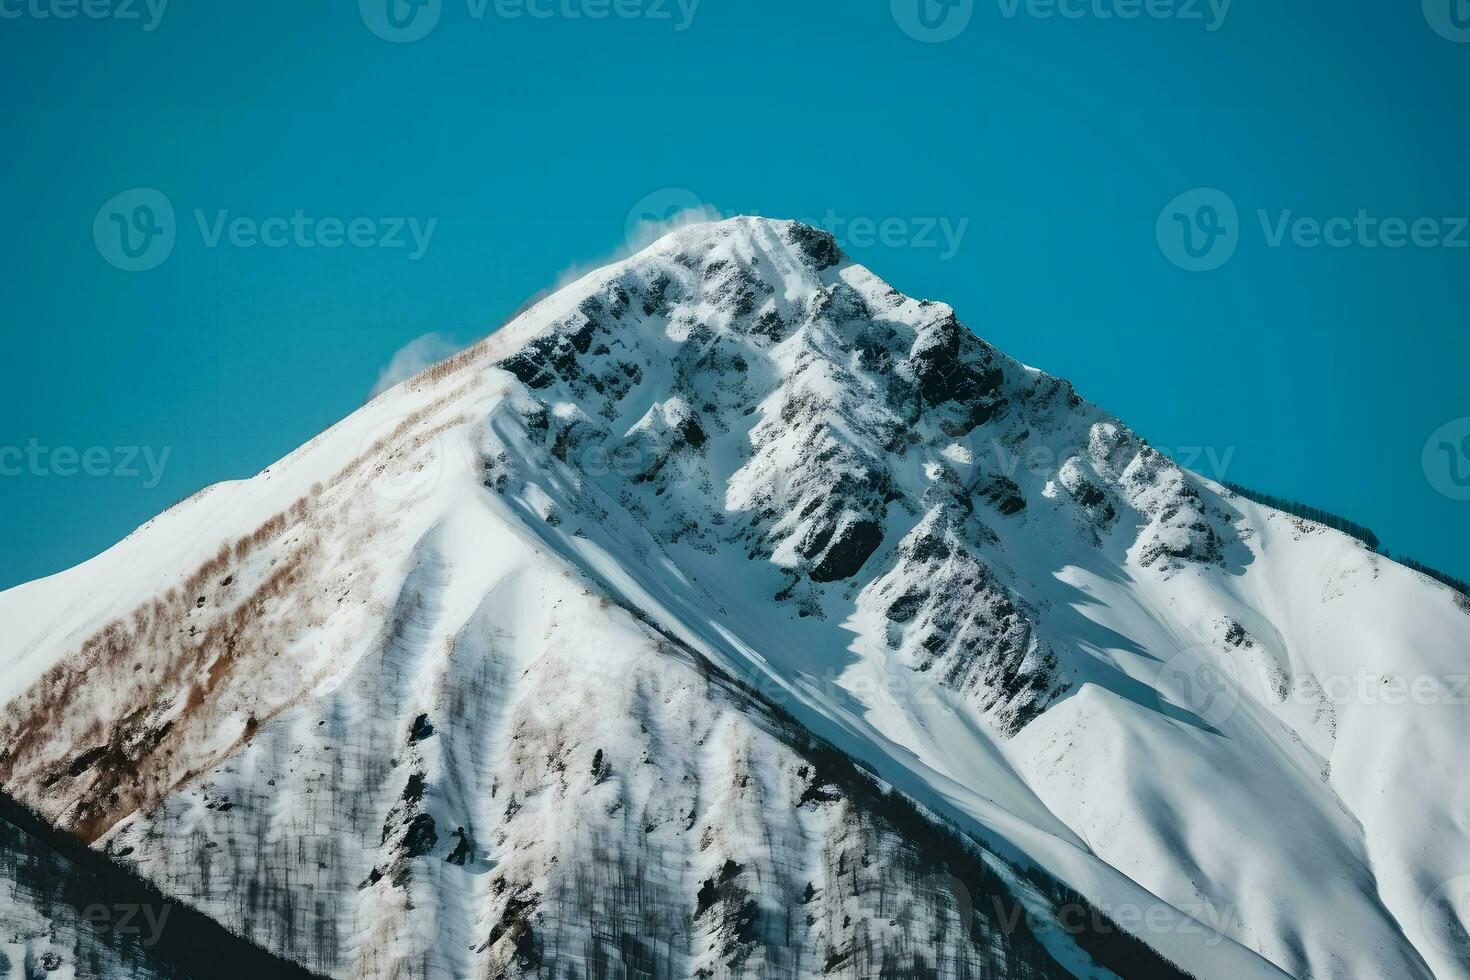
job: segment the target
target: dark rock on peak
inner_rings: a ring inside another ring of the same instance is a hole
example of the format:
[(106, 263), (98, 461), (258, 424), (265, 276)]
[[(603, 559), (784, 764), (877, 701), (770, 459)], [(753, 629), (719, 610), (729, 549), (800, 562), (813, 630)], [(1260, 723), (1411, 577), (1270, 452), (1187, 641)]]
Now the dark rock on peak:
[(813, 262), (819, 272), (838, 264), (842, 261), (842, 254), (832, 234), (795, 221), (790, 227), (789, 236)]

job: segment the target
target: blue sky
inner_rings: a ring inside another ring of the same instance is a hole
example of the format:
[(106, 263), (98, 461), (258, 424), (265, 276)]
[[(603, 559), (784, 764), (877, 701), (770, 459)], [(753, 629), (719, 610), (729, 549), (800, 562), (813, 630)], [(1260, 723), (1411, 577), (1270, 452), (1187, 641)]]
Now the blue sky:
[(948, 301), (975, 331), (1021, 360), (1055, 373), (1199, 470), (1330, 509), (1374, 527), (1390, 548), (1467, 578), (1470, 571), (1470, 302), (1470, 238), (1463, 99), (1470, 80), (1470, 31), (1447, 0), (1389, 4), (1173, 0), (871, 0), (861, 3), (741, 0), (429, 0), (418, 10), (384, 0), (263, 0), (242, 6), (139, 0), (0, 0), (0, 255), (5, 273), (0, 315), (10, 370), (0, 390), (0, 588), (57, 571), (93, 555), (203, 484), (251, 475), (358, 406), (405, 344), (427, 353), (478, 338), (567, 270), (615, 252), (632, 217), (699, 201), (722, 212), (832, 220), (848, 251), (908, 293)]

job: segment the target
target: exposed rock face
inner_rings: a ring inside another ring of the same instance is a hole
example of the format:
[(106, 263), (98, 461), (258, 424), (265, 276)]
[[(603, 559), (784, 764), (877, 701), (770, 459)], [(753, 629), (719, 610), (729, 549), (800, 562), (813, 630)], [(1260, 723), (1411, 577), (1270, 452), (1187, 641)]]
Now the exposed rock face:
[(936, 507), (897, 547), (897, 561), (884, 576), (873, 581), (859, 599), (859, 605), (877, 608), (890, 623), (890, 642), (903, 662), (917, 670), (935, 673), (947, 687), (976, 696), (1005, 732), (1015, 733), (1066, 690), (1065, 682), (1057, 681), (1059, 661), (1036, 634), (1029, 616), (977, 556), (960, 525)]
[[(687, 544), (713, 554), (731, 546), (782, 571), (786, 582), (772, 593), (807, 616), (823, 616), (834, 595), (904, 580), (904, 602), (927, 605), (921, 627), (893, 640), (902, 662), (935, 676), (993, 712), (998, 731), (1013, 733), (1073, 685), (1067, 667), (1050, 649), (1044, 620), (1009, 583), (1014, 574), (976, 508), (998, 520), (1024, 521), (1030, 497), (1080, 523), (1093, 543), (1121, 534), (1145, 565), (1176, 569), (1190, 562), (1218, 564), (1233, 531), (1227, 515), (1207, 515), (1190, 477), (1054, 379), (1026, 370), (977, 338), (943, 305), (909, 300), (853, 266), (839, 272), (834, 243), (804, 225), (734, 225), (674, 250), (675, 266), (656, 255), (632, 262), (506, 364), (534, 390), (500, 426), (516, 433), (485, 451), (513, 456), (538, 443), (575, 467), (575, 498), (556, 513), (588, 506), (598, 514), (613, 500), (662, 543)], [(975, 526), (951, 563), (916, 562), (899, 543), (927, 525), (930, 502), (941, 497)], [(513, 497), (525, 483), (502, 488)]]

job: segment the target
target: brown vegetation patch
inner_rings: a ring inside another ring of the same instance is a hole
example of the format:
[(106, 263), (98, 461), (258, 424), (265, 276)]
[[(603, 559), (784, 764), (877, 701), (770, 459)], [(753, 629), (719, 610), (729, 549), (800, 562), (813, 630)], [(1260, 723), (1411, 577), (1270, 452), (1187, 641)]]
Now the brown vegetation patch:
[[(393, 454), (417, 451), (466, 418), (462, 415), (426, 431), (418, 431), (428, 417), (472, 386), (470, 382), (415, 412), (323, 483), (237, 540), (226, 541), (180, 585), (171, 587), (98, 630), (7, 706), (0, 720), (0, 783), (52, 820), (92, 841), (133, 811), (148, 809), (192, 774), (204, 771), (311, 687), (313, 662), (279, 657), (282, 650), (335, 613), (340, 592), (327, 587), (328, 576), (345, 568), (333, 546), (353, 553), (382, 527), (368, 494), (329, 492), (360, 477), (371, 480), (370, 466)], [(244, 727), (221, 752), (217, 730), (243, 720)], [(361, 562), (345, 562), (348, 576), (362, 572)]]

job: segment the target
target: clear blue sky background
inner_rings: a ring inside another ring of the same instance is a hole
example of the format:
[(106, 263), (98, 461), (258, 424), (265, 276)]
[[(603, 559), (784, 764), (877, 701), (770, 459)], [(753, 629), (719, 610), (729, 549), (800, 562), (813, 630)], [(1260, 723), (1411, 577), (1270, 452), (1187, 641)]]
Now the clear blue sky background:
[[(1470, 249), (1270, 248), (1255, 214), (1440, 217), (1470, 214), (1464, 99), (1470, 88), (1470, 47), (1432, 31), (1419, 2), (1330, 4), (1237, 0), (1218, 31), (1197, 20), (1005, 17), (1000, 0), (976, 0), (968, 28), (947, 43), (923, 43), (901, 30), (888, 1), (702, 0), (686, 31), (673, 19), (505, 18), (445, 0), (437, 27), (417, 43), (389, 43), (370, 32), (354, 1), (261, 0), (236, 6), (175, 0), (150, 32), (139, 21), (36, 18), (50, 0), (0, 0), (0, 72), (0, 321), (8, 369), (0, 389), (0, 446), (170, 447), (163, 478), (25, 473), (0, 477), (0, 588), (62, 569), (101, 551), (152, 515), (208, 483), (251, 475), (358, 406), (398, 347), (431, 330), (467, 342), (485, 333), (570, 265), (607, 255), (621, 243), (630, 209), (661, 188), (686, 188), (722, 212), (816, 218), (969, 220), (956, 255), (903, 243), (846, 242), (849, 252), (910, 294), (949, 301), (977, 332), (1019, 359), (1065, 377), (1161, 447), (1213, 446), (1232, 480), (1323, 506), (1376, 528), (1390, 548), (1470, 578), (1470, 504), (1438, 492), (1420, 457), (1431, 432), (1470, 413)], [(413, 262), (405, 249), (205, 246), (192, 213), (438, 219), (427, 253)], [(1218, 271), (1191, 274), (1170, 263), (1155, 236), (1160, 212), (1173, 197), (1196, 187), (1222, 188), (1239, 208), (1237, 254)], [(177, 243), (165, 263), (146, 273), (115, 269), (94, 246), (93, 220), (111, 196), (137, 186), (158, 189), (177, 209)]]

